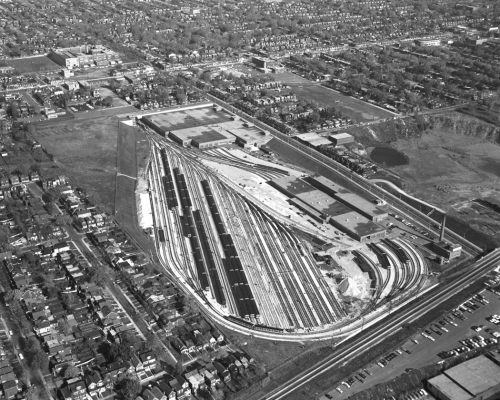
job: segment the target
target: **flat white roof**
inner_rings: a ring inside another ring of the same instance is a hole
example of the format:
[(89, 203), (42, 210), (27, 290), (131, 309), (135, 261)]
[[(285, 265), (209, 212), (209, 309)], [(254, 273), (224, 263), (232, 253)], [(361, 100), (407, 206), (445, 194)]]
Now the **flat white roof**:
[(353, 136), (347, 133), (339, 133), (335, 134), (331, 134), (330, 137), (337, 139), (348, 138), (353, 138)]

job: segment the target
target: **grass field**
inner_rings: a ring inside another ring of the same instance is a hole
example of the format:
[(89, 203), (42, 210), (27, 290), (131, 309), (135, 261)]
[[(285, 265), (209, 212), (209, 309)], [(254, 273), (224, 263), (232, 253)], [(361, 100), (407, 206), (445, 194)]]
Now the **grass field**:
[(18, 59), (10, 60), (6, 63), (16, 69), (20, 73), (45, 73), (47, 72), (60, 70), (63, 68), (51, 60), (46, 56), (42, 56), (38, 57), (34, 57)]
[(307, 80), (307, 79), (293, 73), (289, 72), (282, 72), (284, 73), (279, 73), (275, 75), (276, 80), (281, 82), (285, 84), (296, 84), (307, 83), (311, 83), (311, 81)]
[(55, 121), (52, 125), (37, 126), (34, 133), (35, 137), (48, 152), (52, 154), (57, 165), (72, 179), (73, 185), (81, 186), (94, 196), (95, 201), (101, 203), (110, 214), (114, 211), (117, 139), (117, 119), (113, 116), (108, 116), (87, 120), (74, 120), (62, 122)]
[(313, 100), (323, 107), (332, 106), (341, 111), (343, 116), (351, 119), (356, 122), (367, 122), (392, 117), (393, 114), (387, 111), (360, 100), (347, 96), (319, 85), (311, 85), (299, 87), (293, 86), (294, 91), (297, 95), (298, 99)]

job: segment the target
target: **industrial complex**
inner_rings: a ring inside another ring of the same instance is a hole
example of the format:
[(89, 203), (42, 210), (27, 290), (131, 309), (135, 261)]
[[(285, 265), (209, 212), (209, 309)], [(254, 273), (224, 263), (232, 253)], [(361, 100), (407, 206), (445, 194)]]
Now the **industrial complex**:
[(385, 237), (386, 229), (376, 223), (382, 221), (388, 217), (388, 213), (379, 208), (376, 204), (370, 202), (352, 193), (321, 176), (315, 176), (302, 179), (284, 177), (268, 183), (289, 197), (292, 203), (317, 221), (329, 223), (356, 240), (362, 242)]
[[(297, 332), (319, 332), (332, 330), (380, 307), (387, 307), (386, 298), (392, 298), (391, 303), (416, 295), (425, 287), (429, 273), (421, 251), (406, 239), (392, 232), (388, 206), (373, 196), (356, 193), (321, 175), (285, 165), (275, 159), (268, 132), (218, 106), (203, 105), (140, 117), (138, 124), (148, 134), (152, 147), (148, 174), (149, 196), (158, 253), (167, 271), (204, 300), (211, 311), (247, 328), (282, 334)], [(353, 141), (349, 134), (336, 134), (326, 137), (315, 134), (297, 135), (297, 140), (310, 145), (340, 147)], [(450, 259), (458, 253), (456, 248), (443, 242), (438, 250)]]

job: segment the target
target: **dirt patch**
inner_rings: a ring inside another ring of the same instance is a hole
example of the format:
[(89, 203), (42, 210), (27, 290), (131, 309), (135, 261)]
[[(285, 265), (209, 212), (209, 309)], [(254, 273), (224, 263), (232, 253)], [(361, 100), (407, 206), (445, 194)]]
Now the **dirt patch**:
[(387, 169), (400, 177), (405, 190), (416, 197), (438, 206), (466, 224), (500, 242), (500, 223), (492, 211), (477, 206), (471, 207), (472, 199), (490, 197), (500, 199), (500, 147), (497, 143), (500, 132), (497, 128), (473, 117), (454, 112), (425, 117), (429, 128), (421, 134), (405, 137), (401, 133), (391, 146), (407, 155), (409, 160), (409, 165), (392, 167)]

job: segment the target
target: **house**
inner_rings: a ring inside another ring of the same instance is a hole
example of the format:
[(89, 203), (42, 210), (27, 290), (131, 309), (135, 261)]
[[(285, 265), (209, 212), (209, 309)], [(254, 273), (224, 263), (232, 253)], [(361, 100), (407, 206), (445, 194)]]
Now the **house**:
[(142, 362), (144, 369), (154, 370), (156, 367), (156, 356), (154, 352), (153, 351), (149, 351), (139, 355), (139, 360)]
[(164, 394), (168, 400), (175, 400), (176, 398), (175, 390), (174, 392), (171, 387), (164, 381), (160, 381), (158, 385), (159, 388)]
[(224, 341), (224, 337), (218, 330), (214, 329), (212, 332), (212, 336), (220, 343)]
[(222, 380), (223, 382), (227, 382), (231, 381), (231, 375), (228, 369), (223, 366), (223, 365), (216, 361), (214, 362), (213, 363), (213, 367), (214, 366), (219, 376)]
[(11, 399), (15, 397), (18, 392), (19, 391), (18, 386), (15, 380), (9, 380), (11, 381), (4, 382), (2, 385), (4, 393), (6, 399)]
[(156, 386), (154, 386), (150, 389), (153, 395), (154, 395), (156, 399), (161, 400), (167, 400), (167, 396)]
[(144, 366), (142, 362), (139, 359), (136, 354), (132, 354), (130, 361), (130, 362), (134, 368), (137, 373), (144, 370)]
[(74, 378), (67, 381), (68, 385), (67, 386), (69, 390), (72, 395), (71, 399), (74, 400), (87, 400), (87, 394), (86, 387), (82, 379), (78, 378)]
[(61, 253), (70, 251), (70, 247), (68, 243), (66, 241), (62, 241), (53, 245), (53, 256), (55, 256)]
[(205, 381), (205, 377), (200, 374), (196, 369), (185, 374), (184, 376), (189, 383), (191, 387), (193, 393), (195, 393), (200, 389), (205, 389), (206, 387)]
[(198, 372), (204, 377), (206, 385), (212, 390), (216, 388), (221, 382), (220, 378), (216, 374), (215, 376), (205, 367), (201, 368)]
[(85, 385), (86, 383), (88, 393), (93, 397), (100, 397), (100, 394), (104, 392), (105, 390), (104, 382), (100, 374), (96, 371), (92, 371), (91, 373), (87, 373), (84, 377)]
[(176, 376), (173, 380), (169, 381), (169, 384), (175, 392), (176, 394), (177, 400), (181, 400), (185, 398), (191, 394), (191, 391), (188, 383), (185, 379), (180, 376)]

